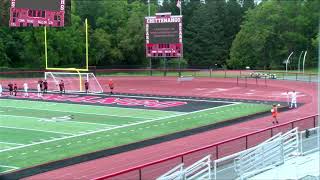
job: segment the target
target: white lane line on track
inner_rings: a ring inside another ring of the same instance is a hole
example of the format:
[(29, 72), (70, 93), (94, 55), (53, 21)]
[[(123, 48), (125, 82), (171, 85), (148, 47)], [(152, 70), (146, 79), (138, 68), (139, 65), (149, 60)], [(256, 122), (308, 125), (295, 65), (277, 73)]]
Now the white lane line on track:
[[(43, 144), (45, 143), (54, 142), (59, 140), (63, 140), (73, 138), (80, 137), (86, 135), (94, 134), (96, 133), (108, 131), (132, 126), (137, 125), (143, 124), (151, 122), (163, 120), (176, 117), (192, 114), (199, 112), (206, 111), (214, 109), (223, 108), (223, 107), (232, 106), (239, 104), (241, 103), (232, 103), (234, 104), (229, 104), (227, 105), (210, 108), (192, 112), (187, 113), (177, 114), (171, 116), (167, 116), (150, 120), (142, 121), (137, 123), (131, 124), (127, 124), (111, 128), (103, 129), (97, 131), (93, 131), (85, 133), (74, 135), (66, 137), (59, 138), (53, 139), (46, 141), (38, 142), (21, 146), (19, 146), (7, 149), (1, 150), (0, 149), (0, 153), (17, 149), (20, 149), (25, 147), (29, 147), (35, 145)], [(106, 135), (107, 137), (111, 135)]]

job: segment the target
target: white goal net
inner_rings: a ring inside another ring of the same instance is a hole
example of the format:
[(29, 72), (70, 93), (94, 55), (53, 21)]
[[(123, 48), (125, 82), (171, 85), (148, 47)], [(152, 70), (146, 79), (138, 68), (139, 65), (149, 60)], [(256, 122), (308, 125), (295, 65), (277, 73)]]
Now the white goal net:
[(63, 80), (65, 87), (65, 91), (70, 93), (75, 92), (85, 92), (85, 82), (88, 81), (89, 83), (89, 93), (100, 93), (104, 92), (100, 84), (93, 73), (80, 73), (60, 72), (45, 72), (45, 78), (48, 83), (48, 87), (49, 91), (59, 91), (59, 83)]

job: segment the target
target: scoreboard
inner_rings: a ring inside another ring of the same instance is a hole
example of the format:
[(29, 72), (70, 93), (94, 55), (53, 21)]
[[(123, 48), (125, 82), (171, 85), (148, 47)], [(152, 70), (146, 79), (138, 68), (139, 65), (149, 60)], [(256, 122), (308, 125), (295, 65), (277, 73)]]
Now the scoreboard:
[(65, 11), (66, 1), (72, 2), (68, 0), (11, 0), (10, 14), (10, 18), (9, 27), (37, 27), (42, 26), (59, 27), (63, 27), (65, 24)]
[(171, 13), (157, 13), (156, 16), (148, 17), (145, 18), (146, 40), (146, 57), (183, 57), (182, 29), (182, 16), (172, 16)]

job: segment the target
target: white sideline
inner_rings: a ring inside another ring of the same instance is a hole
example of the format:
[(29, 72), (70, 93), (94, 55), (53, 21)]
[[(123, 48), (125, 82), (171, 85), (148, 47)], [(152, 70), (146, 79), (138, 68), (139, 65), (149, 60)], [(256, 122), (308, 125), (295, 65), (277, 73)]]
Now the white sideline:
[(11, 166), (1, 165), (0, 163), (0, 167), (5, 167), (13, 169), (19, 169), (19, 168), (15, 166)]
[[(116, 94), (112, 95), (106, 94), (99, 94), (99, 96), (103, 96), (118, 97), (130, 97), (146, 99), (158, 99), (175, 100), (181, 100), (190, 101), (207, 102), (213, 102), (230, 103), (235, 103), (237, 102), (229, 101), (225, 101), (213, 100), (197, 99), (186, 98), (170, 97), (165, 97), (151, 96), (147, 96), (131, 95), (126, 95)], [(74, 94), (83, 95), (83, 93), (71, 93)]]
[[(8, 126), (0, 126), (0, 128), (14, 129), (23, 130), (35, 131), (42, 132), (52, 133), (64, 135), (73, 135), (75, 134), (69, 133), (65, 133), (53, 131), (41, 130), (27, 128), (23, 128)], [(1, 114), (0, 116), (2, 116)]]
[(19, 169), (19, 167), (11, 166), (1, 165), (0, 163), (0, 167), (2, 167), (11, 168), (5, 171), (0, 171), (0, 173), (4, 173), (9, 172), (13, 170)]
[(149, 119), (151, 118), (140, 117), (134, 116), (136, 117), (128, 116), (117, 115), (107, 114), (102, 114), (92, 113), (88, 113), (72, 111), (56, 110), (41, 108), (42, 109), (38, 108), (31, 108), (23, 107), (7, 106), (2, 106), (0, 107), (7, 108), (5, 107), (9, 108), (24, 109), (39, 110), (48, 111), (63, 112), (70, 113), (81, 114), (85, 114), (101, 116), (105, 116), (120, 117), (130, 118), (137, 119)]
[(0, 167), (5, 167), (14, 169), (18, 169), (19, 167), (12, 166), (2, 165), (0, 163)]
[(215, 109), (221, 108), (223, 107), (232, 106), (241, 103), (233, 103), (235, 104), (230, 104), (228, 105), (215, 107), (192, 112), (186, 113), (163, 117), (145, 121), (138, 122), (136, 123), (128, 124), (111, 128), (103, 129), (95, 131), (85, 133), (71, 136), (59, 138), (54, 139), (46, 141), (38, 142), (21, 146), (19, 146), (2, 150), (0, 150), (0, 153), (3, 152), (9, 151), (22, 148), (31, 146), (41, 144), (52, 142), (60, 140), (68, 139), (81, 136), (93, 134), (106, 131), (128, 127), (136, 125), (138, 125), (151, 122), (162, 120), (175, 117), (192, 114), (199, 112)]

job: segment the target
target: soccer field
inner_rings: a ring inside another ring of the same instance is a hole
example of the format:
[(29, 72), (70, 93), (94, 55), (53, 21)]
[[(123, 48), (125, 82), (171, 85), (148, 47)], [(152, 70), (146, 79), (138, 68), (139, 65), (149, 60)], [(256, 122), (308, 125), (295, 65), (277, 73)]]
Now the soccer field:
[[(171, 98), (156, 100), (159, 102), (166, 100), (162, 105), (171, 105), (179, 100), (181, 102), (179, 106), (162, 108), (153, 108), (152, 102), (156, 102), (152, 96), (153, 100), (136, 100), (136, 102), (147, 102), (147, 105), (141, 106), (132, 103), (124, 107), (115, 105), (115, 103), (107, 105), (69, 102), (45, 101), (26, 99), (20, 99), (8, 97), (0, 99), (0, 172), (4, 173), (45, 163), (75, 156), (108, 148), (119, 146), (176, 132), (194, 128), (253, 114), (270, 110), (270, 105), (262, 104), (221, 101), (189, 99), (173, 99), (176, 101), (166, 101)], [(122, 99), (122, 106), (124, 101), (129, 99)], [(111, 100), (107, 98), (103, 101)]]

